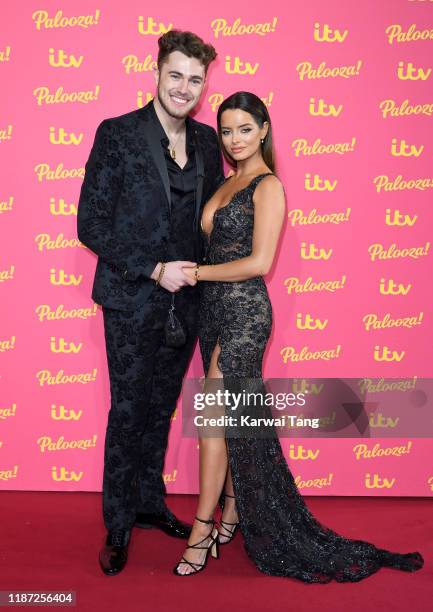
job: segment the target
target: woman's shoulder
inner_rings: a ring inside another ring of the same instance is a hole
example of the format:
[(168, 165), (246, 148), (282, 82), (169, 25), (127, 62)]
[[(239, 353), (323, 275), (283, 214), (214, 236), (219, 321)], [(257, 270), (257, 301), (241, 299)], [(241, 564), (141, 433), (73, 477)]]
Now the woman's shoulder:
[(284, 187), (281, 181), (277, 176), (277, 175), (269, 170), (268, 172), (264, 172), (256, 177), (257, 185), (255, 191), (255, 196), (257, 193), (258, 199), (262, 196), (266, 197), (269, 196), (274, 196), (280, 194), (284, 194)]

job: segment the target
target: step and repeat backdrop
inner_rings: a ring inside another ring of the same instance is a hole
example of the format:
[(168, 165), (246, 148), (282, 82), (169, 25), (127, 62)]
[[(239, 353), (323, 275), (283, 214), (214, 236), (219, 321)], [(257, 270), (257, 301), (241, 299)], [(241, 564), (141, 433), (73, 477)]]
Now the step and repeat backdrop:
[[(219, 56), (210, 69), (206, 88), (195, 118), (215, 127), (218, 105), (236, 90), (254, 91), (267, 105), (273, 122), (279, 174), (287, 195), (287, 217), (276, 263), (267, 281), (274, 312), (274, 329), (264, 365), (264, 377), (295, 377), (300, 388), (308, 377), (361, 377), (384, 388), (393, 379), (404, 382), (432, 376), (432, 229), (433, 1), (424, 0), (364, 0), (254, 3), (243, 1), (146, 3), (134, 1), (25, 1), (0, 7), (0, 162), (1, 172), (0, 195), (0, 487), (4, 489), (78, 491), (101, 491), (105, 428), (110, 401), (101, 309), (90, 298), (96, 257), (78, 241), (76, 233), (77, 204), (85, 166), (99, 122), (141, 107), (153, 97), (158, 36), (173, 28), (191, 30), (215, 46)], [(433, 495), (433, 439), (392, 437), (394, 414), (369, 414), (377, 439), (282, 439), (287, 459), (303, 495)], [(198, 492), (198, 441), (182, 436), (181, 399), (173, 417), (164, 473), (168, 493)], [(186, 377), (200, 377), (203, 373), (198, 346)], [(401, 384), (402, 394), (412, 386)]]

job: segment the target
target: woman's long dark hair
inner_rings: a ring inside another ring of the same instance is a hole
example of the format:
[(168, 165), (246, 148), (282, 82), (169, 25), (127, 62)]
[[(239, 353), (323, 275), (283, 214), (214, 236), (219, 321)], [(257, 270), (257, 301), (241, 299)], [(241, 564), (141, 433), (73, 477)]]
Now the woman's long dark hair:
[(272, 127), (270, 117), (266, 106), (259, 97), (252, 93), (242, 91), (233, 94), (223, 101), (218, 110), (217, 117), (218, 136), (220, 146), (225, 158), (232, 166), (236, 166), (236, 162), (226, 150), (222, 142), (221, 127), (221, 117), (223, 112), (228, 109), (232, 110), (239, 109), (248, 113), (252, 116), (261, 129), (265, 121), (269, 124), (267, 133), (261, 146), (261, 150), (264, 162), (269, 167), (272, 172), (275, 172), (275, 161), (273, 148)]

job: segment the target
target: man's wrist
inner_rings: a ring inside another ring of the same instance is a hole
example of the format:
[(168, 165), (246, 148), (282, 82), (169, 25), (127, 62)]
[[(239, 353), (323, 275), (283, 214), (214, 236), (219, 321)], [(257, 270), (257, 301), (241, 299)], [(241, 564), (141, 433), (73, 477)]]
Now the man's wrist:
[(150, 277), (151, 279), (156, 281), (159, 276), (161, 269), (162, 263), (160, 262), (158, 262), (153, 271)]
[(164, 274), (166, 263), (164, 262), (162, 262), (158, 276), (155, 281), (157, 286), (158, 285), (159, 285), (161, 281)]

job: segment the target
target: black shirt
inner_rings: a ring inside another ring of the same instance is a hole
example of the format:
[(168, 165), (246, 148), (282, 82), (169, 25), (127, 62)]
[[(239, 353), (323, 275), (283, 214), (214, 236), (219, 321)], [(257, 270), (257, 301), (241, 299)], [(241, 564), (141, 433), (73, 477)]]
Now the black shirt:
[(166, 162), (170, 185), (171, 201), (170, 235), (166, 261), (181, 260), (195, 261), (193, 228), (195, 209), (195, 192), (197, 183), (195, 153), (195, 149), (191, 125), (188, 116), (186, 120), (186, 153), (188, 157), (185, 167), (181, 168), (171, 156), (169, 150), (169, 140), (160, 122), (152, 103), (152, 114), (160, 132), (161, 142)]

